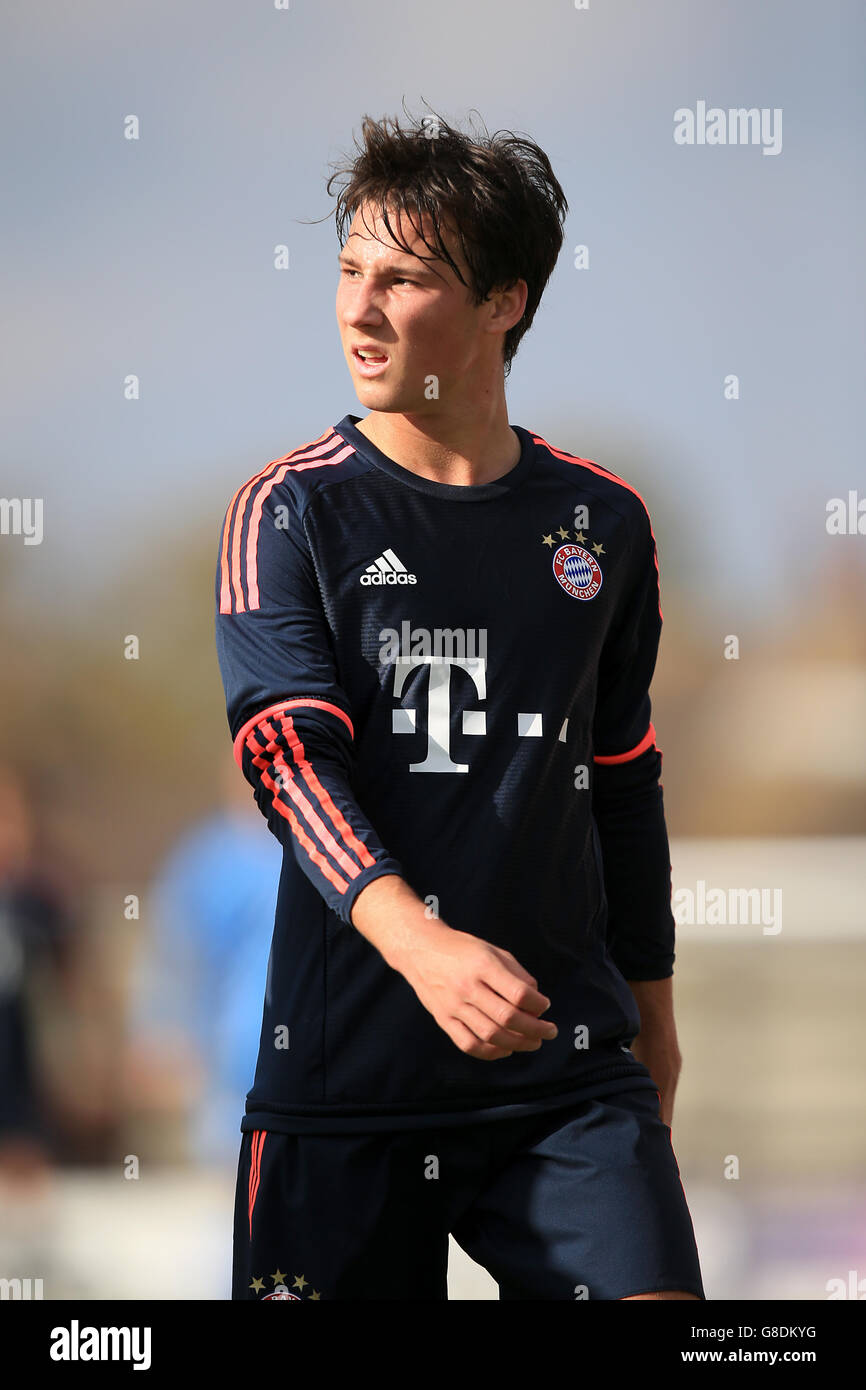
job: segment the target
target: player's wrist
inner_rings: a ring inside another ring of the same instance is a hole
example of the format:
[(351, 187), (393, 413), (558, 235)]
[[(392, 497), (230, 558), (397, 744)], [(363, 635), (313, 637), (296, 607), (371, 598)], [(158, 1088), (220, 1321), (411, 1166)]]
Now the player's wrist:
[(352, 924), (381, 954), (389, 966), (405, 975), (411, 962), (413, 946), (450, 930), (444, 923), (429, 915), (429, 909), (406, 881), (396, 875), (384, 875), (368, 883), (358, 895), (350, 913)]

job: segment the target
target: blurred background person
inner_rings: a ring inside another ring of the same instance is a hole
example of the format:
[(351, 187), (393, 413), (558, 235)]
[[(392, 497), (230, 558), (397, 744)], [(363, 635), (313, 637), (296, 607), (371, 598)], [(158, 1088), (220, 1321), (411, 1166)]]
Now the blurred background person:
[(22, 777), (8, 765), (0, 767), (0, 1182), (23, 1190), (36, 1190), (44, 1183), (56, 1144), (54, 1118), (39, 1065), (31, 996), (44, 967), (67, 972), (70, 962), (70, 920), (56, 886), (50, 884), (47, 873), (38, 866), (35, 850), (35, 828)]
[(55, 857), (41, 841), (24, 771), (7, 763), (0, 766), (0, 1267), (4, 1277), (50, 1280), (55, 1267), (52, 1236), (54, 1165), (69, 1155), (68, 1112), (46, 1060), (46, 1044), (39, 1016), (47, 995), (75, 1005), (76, 922), (69, 900), (71, 893)]
[(174, 1132), (163, 1153), (204, 1166), (236, 1163), (245, 1095), (253, 1082), (282, 852), (278, 841), (271, 834), (229, 749), (218, 773), (220, 803), (213, 813), (193, 823), (170, 850), (153, 879), (149, 907), (144, 913), (146, 934), (133, 987), (128, 1064), (130, 1106), (147, 1126), (150, 1152), (158, 1154), (156, 1138), (160, 1122), (172, 1124)]

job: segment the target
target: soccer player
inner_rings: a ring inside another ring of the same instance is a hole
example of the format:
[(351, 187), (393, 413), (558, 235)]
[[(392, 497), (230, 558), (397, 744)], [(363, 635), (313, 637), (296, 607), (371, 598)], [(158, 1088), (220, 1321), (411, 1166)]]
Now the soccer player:
[[(332, 173), (340, 254), (337, 325), (363, 418), (351, 414), (264, 467), (237, 490), (224, 515), (216, 577), (216, 641), (236, 759), (284, 852), (255, 1078), (243, 1117), (234, 1228), (233, 1299), (447, 1299), (448, 1233), (498, 1281), (501, 1299), (703, 1299), (694, 1233), (671, 1141), (672, 1100), (680, 1063), (672, 1006), (673, 929), (669, 851), (649, 694), (662, 622), (655, 540), (644, 500), (625, 479), (508, 421), (504, 382), (561, 249), (567, 200), (542, 149), (512, 132), (465, 134), (441, 119), (420, 125), (366, 119), (355, 156)], [(304, 336), (295, 325), (287, 336), (293, 352)]]

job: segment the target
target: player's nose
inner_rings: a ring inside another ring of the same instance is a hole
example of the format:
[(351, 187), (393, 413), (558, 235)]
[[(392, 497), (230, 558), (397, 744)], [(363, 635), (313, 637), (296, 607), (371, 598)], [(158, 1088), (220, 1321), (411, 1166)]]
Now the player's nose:
[(338, 316), (345, 327), (356, 329), (368, 324), (381, 324), (384, 318), (379, 300), (380, 294), (371, 283), (357, 283), (351, 287), (351, 293), (345, 294), (338, 301)]

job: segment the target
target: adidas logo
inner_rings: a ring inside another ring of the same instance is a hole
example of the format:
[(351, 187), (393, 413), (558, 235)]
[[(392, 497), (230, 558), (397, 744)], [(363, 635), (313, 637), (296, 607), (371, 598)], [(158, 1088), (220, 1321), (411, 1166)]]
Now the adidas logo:
[(360, 584), (365, 585), (399, 585), (414, 584), (418, 581), (415, 574), (409, 573), (392, 549), (388, 548), (372, 563), (360, 577)]

